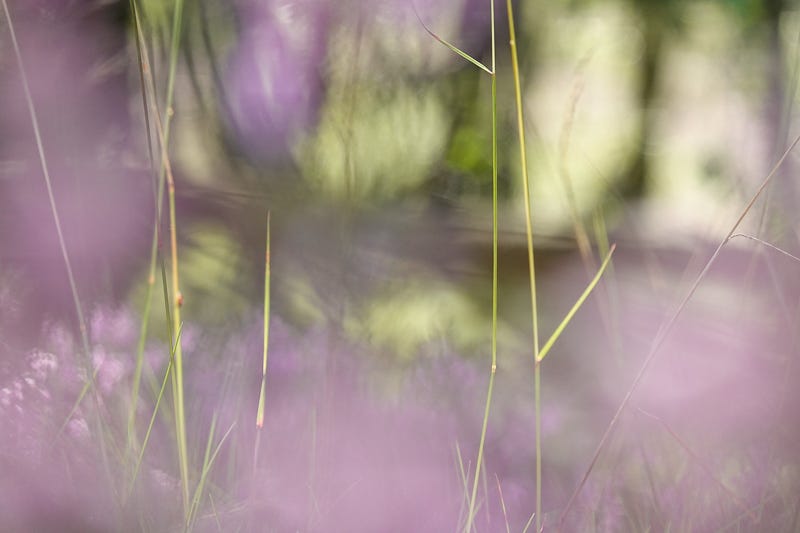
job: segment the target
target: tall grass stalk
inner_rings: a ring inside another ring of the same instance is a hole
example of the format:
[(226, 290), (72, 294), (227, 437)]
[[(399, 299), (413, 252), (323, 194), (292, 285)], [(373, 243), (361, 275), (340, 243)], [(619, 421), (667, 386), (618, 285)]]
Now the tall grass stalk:
[[(166, 117), (162, 133), (159, 122), (159, 133), (162, 151), (162, 171), (165, 172), (168, 189), (170, 240), (173, 299), (173, 329), (181, 322), (181, 308), (184, 300), (180, 290), (178, 264), (175, 201), (175, 183), (168, 157), (169, 119), (174, 115), (173, 106), (175, 75), (181, 38), (183, 0), (176, 0), (174, 10), (167, 94)], [(183, 371), (181, 342), (177, 342), (175, 349), (175, 362), (173, 376), (173, 394), (176, 437), (180, 467), (184, 513), (189, 514), (189, 490), (188, 457), (184, 402)], [(159, 189), (163, 188), (163, 180), (159, 180)]]
[(530, 183), (528, 171), (524, 121), (521, 86), (512, 0), (507, 0), (506, 4), (509, 29), (510, 47), (514, 83), (517, 123), (520, 152), (520, 163), (523, 182), (527, 252), (528, 258), (534, 359), (535, 445), (536, 497), (535, 508), (536, 532), (541, 531), (542, 519), (542, 488), (541, 477), (542, 461), (541, 438), (541, 375), (539, 349), (538, 310), (535, 271), (530, 190)]
[(577, 486), (570, 497), (559, 518), (559, 529), (563, 530), (566, 517), (585, 484), (606, 444), (617, 425), (623, 412), (628, 405), (634, 393), (678, 319), (717, 259), (725, 245), (737, 235), (737, 230), (756, 202), (767, 188), (785, 161), (800, 141), (800, 135), (794, 140), (784, 152), (747, 203), (726, 235), (716, 248), (680, 302), (654, 338), (641, 366), (609, 423), (594, 452), (589, 464)]
[[(173, 393), (176, 433), (184, 502), (184, 509), (187, 513), (189, 509), (188, 490), (188, 458), (184, 403), (182, 352), (181, 343), (177, 342), (175, 349), (175, 363), (173, 375)], [(170, 234), (171, 264), (171, 272), (173, 291), (173, 327), (181, 322), (181, 308), (183, 304), (183, 298), (180, 290), (178, 264), (175, 201), (175, 185), (173, 176), (167, 159), (165, 159), (167, 170)], [(163, 148), (166, 158), (166, 144)]]
[(130, 7), (133, 18), (134, 39), (137, 52), (137, 65), (139, 73), (148, 158), (153, 179), (153, 190), (156, 212), (154, 227), (155, 235), (152, 242), (152, 256), (151, 269), (147, 284), (145, 302), (143, 313), (144, 320), (141, 326), (137, 347), (134, 372), (132, 382), (127, 431), (127, 440), (130, 451), (136, 446), (136, 430), (135, 426), (139, 395), (141, 378), (144, 366), (144, 352), (147, 336), (148, 324), (153, 287), (155, 280), (155, 257), (160, 215), (160, 202), (158, 198), (158, 175), (153, 148), (145, 71), (150, 69), (147, 60), (138, 7), (136, 0), (130, 0)]
[[(513, 8), (511, 0), (507, 0), (507, 13), (509, 28), (509, 39), (513, 73), (521, 171), (523, 182), (526, 234), (526, 245), (528, 257), (534, 363), (535, 473), (536, 478), (535, 531), (541, 531), (543, 522), (542, 503), (542, 457), (541, 434), (541, 362), (561, 335), (571, 320), (596, 286), (609, 263), (616, 246), (611, 246), (602, 264), (585, 290), (541, 349), (539, 343), (538, 311), (530, 191), (530, 181), (528, 171), (521, 84)], [(562, 161), (562, 165), (573, 216), (580, 251), (586, 265), (593, 268), (593, 256), (588, 245), (588, 237), (577, 215), (577, 211), (566, 171), (566, 161)], [(565, 128), (566, 132), (562, 142), (562, 159), (566, 159), (568, 134), (577, 99), (577, 95), (573, 100), (569, 121)]]
[[(183, 0), (176, 0), (173, 15), (173, 22), (169, 69), (167, 85), (165, 117), (162, 121), (154, 99), (150, 99), (156, 108), (155, 117), (159, 143), (161, 147), (161, 160), (156, 197), (156, 217), (151, 248), (151, 255), (148, 281), (147, 300), (143, 314), (139, 349), (143, 348), (142, 338), (146, 335), (147, 324), (149, 320), (150, 302), (155, 275), (161, 211), (165, 181), (167, 186), (168, 196), (172, 290), (173, 326), (173, 338), (178, 338), (176, 329), (181, 322), (181, 308), (183, 300), (179, 283), (175, 205), (175, 185), (168, 154), (168, 150), (171, 120), (174, 114), (173, 108), (175, 79), (181, 36)], [(182, 489), (183, 512), (188, 515), (190, 502), (189, 497), (188, 452), (187, 446), (184, 401), (182, 351), (179, 341), (174, 350), (174, 367), (171, 375), (172, 383), (175, 430)], [(153, 86), (152, 72), (143, 36), (138, 9), (134, 9), (134, 16), (136, 35), (138, 49), (142, 51), (144, 60), (140, 69), (148, 75)], [(136, 8), (136, 1), (132, 0), (132, 5)], [(137, 360), (143, 356), (139, 352)]]
[[(167, 130), (168, 120), (173, 114), (172, 107), (168, 106), (166, 115), (167, 119), (163, 123), (158, 112), (154, 113), (156, 130), (161, 148), (162, 169), (159, 184), (167, 183), (169, 216), (170, 246), (170, 257), (172, 292), (171, 297), (172, 319), (167, 321), (171, 329), (170, 338), (177, 338), (177, 329), (181, 321), (181, 308), (183, 304), (183, 297), (180, 290), (179, 267), (177, 249), (177, 230), (175, 204), (175, 182), (168, 153)], [(181, 343), (177, 342), (175, 347), (173, 369), (171, 376), (173, 399), (174, 420), (184, 508), (186, 514), (189, 510), (189, 491), (188, 458), (183, 390), (182, 352)], [(158, 220), (154, 236), (154, 246), (159, 242)], [(158, 254), (151, 256), (152, 269)], [(143, 323), (147, 321), (150, 317), (143, 317)]]
[[(532, 223), (522, 107), (521, 88), (517, 55), (512, 5), (509, 0), (507, 6), (517, 109), (517, 123), (519, 131), (521, 162), (524, 188), (527, 246), (530, 283), (535, 366), (534, 372), (536, 442), (536, 509), (531, 517), (536, 517), (536, 530), (540, 532), (542, 519), (541, 506), (541, 388), (540, 363), (596, 285), (609, 262), (614, 249), (613, 245), (602, 265), (589, 285), (548, 340), (544, 350), (540, 351), (532, 231)], [(497, 303), (498, 281), (498, 201), (497, 178), (498, 169), (497, 150), (497, 100), (496, 77), (496, 42), (495, 35), (494, 2), (490, 1), (491, 30), (491, 68), (487, 67), (433, 32), (426, 26), (417, 13), (417, 18), (429, 34), (456, 53), (489, 74), (491, 78), (492, 120), (492, 319), (491, 328), (491, 367), (474, 476), (469, 501), (467, 520), (464, 531), (468, 533), (472, 531), (476, 512), (477, 493), (483, 466), (484, 449), (497, 367)]]

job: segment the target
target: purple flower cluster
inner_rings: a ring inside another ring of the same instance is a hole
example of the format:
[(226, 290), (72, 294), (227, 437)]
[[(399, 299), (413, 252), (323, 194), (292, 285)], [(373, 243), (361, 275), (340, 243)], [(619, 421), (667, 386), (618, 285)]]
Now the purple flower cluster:
[[(323, 326), (300, 331), (274, 316), (271, 323), (264, 426), (259, 431), (254, 424), (261, 378), (262, 318), (257, 316), (234, 331), (212, 332), (185, 324), (185, 376), (188, 434), (195, 472), (213, 420), (217, 421), (213, 444), (231, 429), (209, 474), (217, 512), (200, 514), (198, 530), (214, 529), (218, 519), (224, 529), (257, 530), (266, 523), (279, 530), (386, 530), (441, 531), (462, 525), (475, 459), (488, 377), (487, 360), (466, 358), (441, 344), (427, 346), (413, 362), (394, 360)], [(96, 392), (87, 396), (69, 420), (65, 418), (87, 377), (79, 342), (68, 329), (53, 323), (37, 349), (28, 351), (22, 368), (6, 372), (0, 382), (0, 418), (6, 434), (0, 442), (2, 460), (16, 465), (0, 478), (0, 499), (29, 510), (13, 515), (21, 529), (39, 523), (32, 513), (35, 498), (69, 502), (59, 513), (89, 528), (135, 523), (137, 510), (147, 510), (150, 521), (166, 526), (180, 522), (180, 485), (170, 424), (157, 419), (137, 482), (135, 496), (124, 509), (97, 514), (99, 500), (113, 510), (112, 496), (125, 481), (131, 467), (111, 462), (110, 479), (99, 459), (104, 437), (98, 433), (98, 413), (113, 433), (125, 431), (139, 321), (125, 310), (104, 308), (91, 312), (89, 324)], [(781, 460), (780, 441), (773, 441), (769, 452), (733, 443), (714, 456), (687, 426), (638, 414), (631, 418), (596, 467), (565, 520), (568, 530), (615, 531), (650, 527), (717, 528), (746, 511), (747, 502), (774, 502), (775, 491), (789, 491), (797, 481)], [(506, 352), (498, 372), (484, 459), (486, 480), (479, 493), (478, 529), (486, 531), (522, 530), (534, 506), (534, 431), (530, 381), (516, 368), (526, 368)], [(580, 439), (592, 434), (591, 418), (603, 409), (576, 414), (555, 390), (546, 390), (542, 422), (546, 464), (543, 474), (546, 528), (555, 525), (580, 473), (576, 453), (583, 445), (563, 445), (565, 433)], [(148, 348), (147, 362), (159, 380), (166, 365), (166, 347), (156, 343)], [(140, 438), (153, 409), (152, 395), (143, 389), (136, 418), (137, 433)], [(26, 492), (4, 499), (18, 476), (27, 477)], [(657, 396), (643, 397), (662, 413)], [(88, 480), (70, 494), (75, 478)], [(170, 414), (169, 391), (161, 408)], [(94, 518), (81, 522), (84, 511)], [(53, 439), (65, 421), (62, 435)]]

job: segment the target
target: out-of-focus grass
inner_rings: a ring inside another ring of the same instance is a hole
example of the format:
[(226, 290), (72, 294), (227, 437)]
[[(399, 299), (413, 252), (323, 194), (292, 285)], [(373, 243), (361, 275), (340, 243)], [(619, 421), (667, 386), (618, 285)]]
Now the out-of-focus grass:
[[(623, 316), (623, 274), (607, 287), (607, 306), (577, 314), (606, 270), (614, 249), (600, 212), (594, 222), (598, 255), (606, 258), (582, 295), (574, 304), (551, 298), (576, 293), (580, 277), (551, 272), (542, 292), (547, 306), (570, 308), (553, 335), (539, 348), (536, 278), (533, 266), (533, 205), (529, 194), (523, 93), (517, 57), (511, 1), (507, 3), (525, 208), (525, 260), (527, 260), (533, 336), (533, 387), (529, 365), (502, 353), (522, 336), (507, 332), (497, 302), (501, 302), (497, 75), (494, 55), (494, 3), (491, 3), (492, 60), (490, 68), (452, 44), (443, 44), (492, 78), (492, 299), (474, 307), (468, 296), (425, 290), (437, 308), (418, 302), (410, 290), (396, 300), (368, 301), (336, 286), (325, 304), (294, 291), (277, 309), (293, 297), (307, 306), (310, 319), (299, 327), (285, 325), (271, 312), (270, 226), (267, 222), (263, 319), (250, 324), (247, 305), (222, 304), (212, 289), (196, 300), (186, 290), (188, 310), (182, 319), (178, 278), (178, 221), (175, 184), (167, 153), (172, 104), (158, 112), (155, 80), (148, 77), (148, 47), (158, 40), (152, 33), (169, 32), (168, 15), (172, 16), (167, 102), (171, 102), (178, 67), (180, 1), (173, 10), (148, 2), (145, 8), (154, 27), (143, 27), (137, 15), (135, 29), (143, 91), (152, 91), (144, 112), (156, 129), (161, 162), (153, 164), (157, 190), (169, 186), (170, 258), (167, 262), (158, 248), (159, 215), (156, 216), (146, 301), (131, 374), (118, 378), (117, 357), (97, 329), (92, 343), (82, 342), (91, 366), (80, 382), (83, 393), (32, 365), (0, 392), (4, 416), (15, 407), (29, 407), (12, 432), (45, 428), (64, 419), (28, 399), (84, 395), (97, 377), (93, 405), (77, 402), (55, 447), (68, 478), (90, 463), (96, 446), (108, 450), (108, 481), (98, 483), (117, 499), (108, 521), (127, 525), (132, 516), (141, 530), (315, 529), (336, 526), (367, 531), (407, 524), (408, 529), (523, 530), (557, 527), (549, 517), (562, 513), (562, 528), (589, 531), (706, 528), (710, 524), (724, 529), (762, 524), (796, 525), (797, 468), (781, 449), (783, 416), (777, 416), (792, 399), (782, 391), (780, 409), (771, 413), (778, 423), (765, 423), (775, 433), (765, 479), (758, 478), (759, 459), (748, 455), (752, 448), (732, 441), (708, 460), (702, 441), (709, 433), (684, 434), (694, 417), (685, 412), (676, 425), (667, 415), (653, 415), (672, 438), (642, 438), (643, 465), (629, 459), (631, 442), (642, 436), (630, 425), (615, 441), (609, 437), (662, 342), (687, 307), (724, 248), (742, 235), (795, 264), (798, 256), (753, 234), (734, 233), (752, 205), (752, 201), (699, 275), (690, 275), (688, 294), (673, 315), (648, 322), (633, 312)], [(446, 126), (441, 93), (402, 85), (395, 106), (384, 111), (380, 94), (338, 110), (327, 108), (316, 136), (298, 146), (299, 172), (311, 192), (327, 197), (325, 201), (357, 210), (369, 198), (389, 203), (403, 191), (419, 187), (443, 151)], [(201, 273), (197, 285), (212, 288), (242, 275), (235, 257), (249, 251), (237, 250), (212, 260), (202, 254), (234, 240), (225, 232), (194, 240), (194, 248), (181, 248), (181, 268)], [(608, 347), (585, 336), (599, 317), (611, 341), (622, 345), (629, 336), (649, 335), (653, 323), (662, 325), (638, 376), (625, 365), (632, 356), (620, 357), (619, 365), (582, 357)], [(616, 387), (630, 387), (571, 499), (566, 498), (580, 452), (619, 396), (595, 391), (610, 381)], [(442, 339), (456, 326), (467, 329), (463, 351), (481, 352), (490, 329), (491, 373), (476, 371), (472, 362), (447, 353), (453, 346)], [(152, 287), (160, 266), (167, 346), (159, 345), (148, 332)], [(397, 371), (395, 410), (373, 403), (368, 376)], [(731, 352), (741, 338), (710, 320), (699, 326), (704, 336), (720, 341)], [(313, 270), (285, 269), (275, 278), (276, 286), (293, 287), (299, 277), (314, 285)], [(546, 359), (560, 371), (542, 382), (539, 365), (558, 340), (559, 356)], [(672, 290), (680, 267), (670, 263), (654, 278)], [(378, 353), (398, 347), (406, 355), (399, 370)], [(761, 339), (745, 345), (753, 354), (785, 349)], [(160, 410), (167, 379), (172, 379), (172, 413)], [(106, 427), (83, 430), (82, 425), (95, 414)], [(231, 330), (216, 329), (211, 317), (225, 315)], [(369, 95), (373, 85), (356, 81), (354, 95)], [(409, 355), (427, 350), (435, 360), (416, 360)], [(581, 227), (579, 206), (570, 205), (576, 228)], [(737, 294), (734, 280), (723, 287), (726, 298)], [(701, 357), (685, 370), (702, 374)], [(379, 350), (364, 341), (370, 335), (384, 345)], [(160, 387), (154, 369), (166, 367)], [(743, 393), (756, 397), (759, 381)], [(701, 400), (684, 411), (704, 411)], [(404, 164), (408, 152), (418, 152), (416, 160)], [(481, 406), (475, 392), (488, 388)], [(429, 313), (413, 317), (416, 304)], [(395, 170), (401, 179), (383, 183)], [(487, 478), (493, 475), (497, 484), (496, 495)], [(396, 149), (383, 159), (382, 146)], [(564, 329), (573, 318), (575, 335)], [(167, 286), (167, 267), (171, 268), (171, 288)], [(736, 391), (723, 391), (731, 403)], [(267, 373), (267, 349), (270, 347), (270, 372)]]

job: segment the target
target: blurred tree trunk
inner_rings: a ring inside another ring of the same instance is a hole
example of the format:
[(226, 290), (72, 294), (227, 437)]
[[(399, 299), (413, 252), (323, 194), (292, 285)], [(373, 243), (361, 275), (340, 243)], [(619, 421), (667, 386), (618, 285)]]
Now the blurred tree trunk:
[(633, 150), (632, 158), (623, 174), (619, 192), (624, 198), (641, 198), (647, 193), (650, 170), (648, 154), (648, 146), (652, 140), (654, 121), (654, 104), (657, 96), (666, 31), (667, 17), (666, 9), (659, 5), (649, 2), (633, 2), (640, 17), (643, 44), (638, 92), (639, 120), (638, 133)]
[[(765, 120), (771, 157), (766, 166), (771, 167), (781, 156), (788, 146), (796, 83), (796, 79), (789, 81), (786, 69), (786, 54), (780, 32), (781, 17), (786, 7), (786, 0), (765, 0), (764, 5), (764, 13), (767, 44), (767, 66), (768, 84), (765, 105)], [(778, 211), (766, 220), (773, 220), (782, 226), (796, 222), (794, 215), (798, 199), (795, 185), (789, 177), (792, 176), (793, 159), (788, 157), (781, 167), (773, 185), (774, 190), (771, 195), (774, 201), (769, 205)], [(787, 91), (787, 82), (793, 84), (793, 91)], [(797, 76), (796, 70), (792, 75)]]

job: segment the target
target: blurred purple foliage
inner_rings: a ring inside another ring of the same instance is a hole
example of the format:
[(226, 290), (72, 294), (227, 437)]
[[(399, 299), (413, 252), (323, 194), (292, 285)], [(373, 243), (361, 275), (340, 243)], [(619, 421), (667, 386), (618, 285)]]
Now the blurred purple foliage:
[[(130, 146), (131, 119), (128, 111), (130, 63), (127, 37), (122, 29), (125, 13), (124, 6), (93, 1), (9, 1), (9, 6), (41, 132), (42, 143), (66, 244), (81, 293), (88, 301), (112, 291), (123, 292), (140, 263), (141, 253), (152, 227), (153, 200), (151, 179), (125, 156)], [(0, 132), (0, 158), (3, 162), (0, 184), (0, 251), (4, 269), (16, 273), (21, 309), (14, 323), (15, 334), (39, 335), (39, 325), (47, 316), (70, 316), (74, 311), (52, 213), (20, 73), (7, 30), (0, 33), (0, 45), (7, 52), (0, 66)]]
[(327, 2), (310, 0), (288, 4), (284, 2), (243, 0), (237, 3), (237, 16), (240, 26), (236, 45), (228, 61), (226, 81), (230, 94), (229, 106), (234, 115), (228, 117), (241, 147), (253, 160), (265, 162), (286, 156), (293, 144), (316, 123), (323, 96), (323, 75), (329, 30), (331, 5)]

